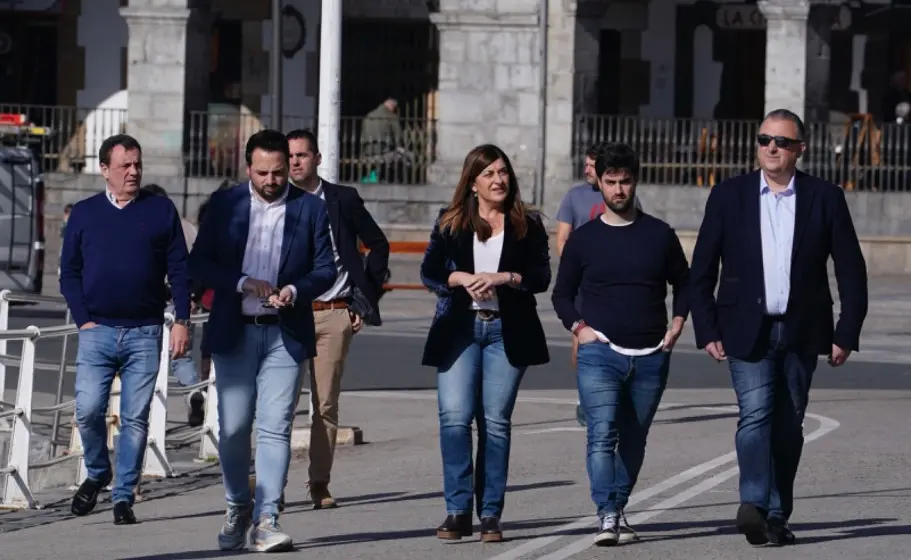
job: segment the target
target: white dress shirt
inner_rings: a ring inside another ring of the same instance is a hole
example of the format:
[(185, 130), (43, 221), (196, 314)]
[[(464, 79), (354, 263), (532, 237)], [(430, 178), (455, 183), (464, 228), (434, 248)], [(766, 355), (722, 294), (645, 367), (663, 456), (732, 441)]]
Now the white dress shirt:
[[(250, 182), (249, 186), (251, 199), (249, 229), (242, 267), (243, 275), (238, 282), (237, 291), (242, 294), (244, 281), (248, 278), (266, 281), (275, 286), (278, 281), (277, 277), (280, 263), (285, 217), (286, 201), (290, 186), (286, 186), (285, 191), (278, 199), (270, 203), (265, 201), (256, 194)], [(242, 314), (251, 316), (277, 314), (278, 309), (261, 307), (265, 300), (251, 294), (244, 294), (242, 305)], [(297, 294), (294, 286), (289, 286), (292, 292), (292, 301), (296, 300)]]
[[(337, 278), (334, 284), (328, 291), (316, 298), (317, 301), (327, 302), (348, 297), (351, 292), (351, 287), (349, 281), (348, 273), (342, 265), (336, 243), (335, 234), (330, 225), (330, 235), (333, 251), (335, 265), (337, 269)], [(325, 193), (323, 187), (322, 180), (320, 180), (313, 194), (325, 201)]]

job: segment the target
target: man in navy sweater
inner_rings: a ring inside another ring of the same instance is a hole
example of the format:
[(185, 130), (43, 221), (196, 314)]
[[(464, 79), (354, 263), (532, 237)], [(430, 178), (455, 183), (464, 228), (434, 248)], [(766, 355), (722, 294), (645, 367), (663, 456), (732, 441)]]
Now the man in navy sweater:
[[(601, 146), (595, 161), (595, 170), (606, 207), (602, 215), (575, 230), (564, 247), (551, 299), (557, 315), (578, 340), (577, 374), (579, 395), (587, 426), (587, 463), (592, 497), (600, 522), (594, 544), (608, 546), (639, 539), (626, 520), (624, 510), (644, 460), (646, 438), (667, 382), (671, 351), (681, 333), (689, 309), (687, 297), (688, 265), (679, 240), (670, 225), (635, 208), (635, 191), (640, 167), (637, 154), (626, 144), (612, 143)], [(673, 319), (669, 328), (665, 301), (668, 282), (673, 288)], [(581, 295), (581, 306), (575, 306), (576, 297)]]
[(187, 265), (187, 248), (176, 207), (169, 199), (140, 191), (142, 170), (141, 147), (133, 137), (118, 135), (105, 139), (99, 151), (100, 167), (107, 186), (104, 191), (75, 204), (68, 221), (61, 257), (60, 288), (79, 331), (76, 385), (76, 420), (81, 437), (88, 476), (74, 496), (70, 510), (76, 515), (86, 515), (94, 509), (100, 490), (111, 482), (112, 474), (107, 445), (106, 415), (113, 379), (119, 373), (121, 380), (120, 430), (112, 498), (115, 525), (136, 523), (132, 509), (134, 489), (140, 478), (147, 439), (148, 416), (159, 368), (166, 294), (165, 276), (169, 279), (175, 306), (176, 321), (171, 329), (170, 350), (174, 359), (187, 353), (190, 306), (190, 280)]

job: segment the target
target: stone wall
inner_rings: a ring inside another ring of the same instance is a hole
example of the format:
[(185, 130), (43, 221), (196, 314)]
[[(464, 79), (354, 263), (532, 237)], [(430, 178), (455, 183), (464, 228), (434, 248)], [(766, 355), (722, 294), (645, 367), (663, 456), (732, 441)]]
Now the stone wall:
[[(846, 194), (854, 223), (868, 259), (871, 274), (911, 274), (911, 193), (894, 193), (850, 192)], [(392, 240), (425, 240), (440, 208), (450, 203), (453, 186), (412, 185), (360, 185), (358, 189), (368, 209)], [(708, 189), (647, 185), (639, 185), (638, 194), (647, 212), (666, 221), (676, 228), (688, 250), (701, 223)], [(63, 206), (95, 194), (103, 187), (99, 177), (88, 175), (47, 174), (46, 241), (47, 250), (46, 271), (56, 271), (60, 242), (60, 223)], [(169, 179), (146, 176), (145, 183), (158, 182), (168, 191), (181, 213), (194, 222), (199, 206), (222, 182), (218, 179)], [(554, 212), (544, 209), (549, 227), (555, 229)], [(561, 199), (566, 189), (557, 189), (548, 194), (548, 198)]]
[[(440, 32), (439, 109), (437, 129), (439, 158), (432, 172), (434, 184), (456, 184), (464, 156), (475, 146), (487, 142), (498, 144), (509, 156), (529, 200), (535, 198), (536, 163), (540, 158), (540, 102), (541, 38), (539, 32), (539, 2), (535, 0), (441, 0), (439, 11), (430, 15)], [(549, 2), (547, 42), (546, 128), (545, 137), (545, 185), (553, 182), (569, 184), (571, 177), (570, 159), (572, 132), (573, 68), (575, 13), (569, 2)], [(547, 206), (560, 202), (546, 198), (537, 201)]]

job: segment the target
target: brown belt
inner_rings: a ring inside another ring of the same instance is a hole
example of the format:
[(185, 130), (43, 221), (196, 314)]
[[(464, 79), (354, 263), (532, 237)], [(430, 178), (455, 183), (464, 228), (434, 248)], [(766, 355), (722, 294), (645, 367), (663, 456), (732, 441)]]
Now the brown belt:
[(346, 309), (350, 306), (346, 300), (338, 299), (336, 300), (332, 300), (327, 302), (323, 301), (313, 301), (312, 305), (312, 309), (315, 311), (331, 310), (336, 309)]

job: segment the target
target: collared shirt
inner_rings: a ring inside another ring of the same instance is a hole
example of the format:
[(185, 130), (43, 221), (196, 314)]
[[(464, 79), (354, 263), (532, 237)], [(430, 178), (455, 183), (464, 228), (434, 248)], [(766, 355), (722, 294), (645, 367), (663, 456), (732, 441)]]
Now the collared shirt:
[[(237, 291), (243, 293), (243, 283), (248, 277), (269, 282), (276, 287), (283, 240), (286, 201), (290, 186), (286, 186), (285, 190), (279, 198), (271, 203), (263, 200), (255, 192), (250, 181), (249, 186), (251, 200), (249, 229), (242, 267), (243, 277), (238, 281)], [(277, 314), (277, 309), (261, 307), (265, 300), (250, 294), (244, 294), (241, 312), (245, 315), (260, 315)], [(292, 290), (296, 300), (296, 292), (292, 286)]]
[[(322, 301), (327, 302), (348, 297), (351, 293), (351, 289), (347, 272), (342, 265), (337, 247), (334, 233), (330, 224), (330, 236), (333, 250), (334, 260), (337, 270), (337, 278), (333, 286), (328, 291), (316, 298), (317, 301)], [(321, 178), (313, 194), (325, 201), (325, 194)]]
[(766, 312), (770, 315), (781, 315), (786, 314), (790, 290), (790, 278), (796, 207), (795, 181), (793, 176), (784, 192), (776, 193), (771, 190), (763, 173), (760, 173), (760, 217)]
[(138, 196), (138, 193), (128, 200), (121, 206), (116, 199), (115, 195), (111, 191), (109, 188), (105, 188), (105, 192), (108, 199), (116, 208), (121, 209), (125, 207), (134, 202)]

